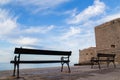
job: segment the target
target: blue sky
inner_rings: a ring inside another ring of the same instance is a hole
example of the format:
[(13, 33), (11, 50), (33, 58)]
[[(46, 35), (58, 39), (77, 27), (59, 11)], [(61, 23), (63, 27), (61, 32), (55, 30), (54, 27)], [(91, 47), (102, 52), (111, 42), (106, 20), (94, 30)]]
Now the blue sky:
[(28, 0), (30, 1), (22, 0), (0, 0), (0, 51), (0, 62), (9, 62), (13, 57), (13, 52), (15, 47), (24, 47), (41, 49), (60, 50), (69, 50), (73, 52), (72, 54), (71, 61), (73, 62), (77, 62), (78, 60), (79, 53), (79, 49), (89, 48), (87, 47), (95, 46), (95, 40), (94, 27), (103, 23), (109, 21), (113, 19), (120, 18), (120, 0)]

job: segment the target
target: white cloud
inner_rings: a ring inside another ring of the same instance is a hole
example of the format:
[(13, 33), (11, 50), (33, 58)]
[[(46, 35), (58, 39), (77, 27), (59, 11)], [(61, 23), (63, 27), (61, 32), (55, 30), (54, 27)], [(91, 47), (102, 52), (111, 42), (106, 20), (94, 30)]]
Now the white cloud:
[(51, 25), (47, 27), (31, 27), (27, 29), (24, 30), (25, 33), (46, 33), (53, 29), (54, 27), (54, 25)]
[(89, 26), (89, 27), (93, 28), (99, 25), (104, 23), (115, 19), (120, 18), (120, 12), (115, 12), (117, 13), (111, 14), (107, 15), (109, 14), (103, 16), (103, 17), (100, 18), (96, 20), (92, 20), (86, 21), (88, 22), (83, 24), (80, 26), (85, 26), (85, 27)]
[(120, 18), (120, 12), (117, 13), (108, 15), (107, 15), (102, 18), (101, 19), (96, 21), (97, 24), (101, 24), (105, 22), (107, 22), (114, 19), (119, 18)]
[(17, 39), (12, 39), (11, 42), (15, 44), (22, 45), (22, 46), (25, 45), (34, 45), (39, 43), (40, 41), (40, 39), (29, 37), (21, 37)]
[(68, 14), (72, 17), (74, 17), (77, 13), (77, 8), (74, 8), (74, 9), (63, 12), (59, 13), (60, 14), (65, 14), (63, 15)]
[[(42, 1), (38, 0), (30, 0), (27, 2), (23, 0), (18, 0), (18, 2), (20, 2), (25, 5), (29, 5), (42, 6), (49, 6), (47, 7), (51, 6), (55, 6), (67, 1), (69, 0), (55, 0), (57, 1), (50, 0), (46, 0)], [(26, 2), (26, 3), (25, 4), (25, 2)]]
[(11, 0), (0, 0), (0, 5), (4, 5), (9, 3)]
[(1, 29), (0, 33), (1, 37), (3, 35), (10, 34), (17, 26), (17, 24), (16, 19), (18, 18), (15, 18), (11, 15), (9, 15), (9, 11), (2, 9), (0, 9), (0, 31)]
[(95, 0), (93, 5), (91, 6), (90, 6), (78, 14), (68, 20), (67, 21), (68, 24), (76, 24), (86, 21), (91, 18), (101, 14), (104, 13), (104, 12), (106, 8), (105, 4), (104, 3), (99, 1), (100, 0)]
[(63, 11), (65, 10), (61, 11), (58, 11), (48, 10), (41, 13), (43, 15), (48, 15), (49, 14), (62, 16), (60, 15), (66, 15), (75, 16), (77, 12), (77, 8), (74, 8), (74, 9)]
[(73, 36), (78, 35), (81, 31), (82, 30), (78, 27), (70, 27), (69, 31), (65, 32), (61, 38), (62, 40), (67, 39)]
[(41, 0), (43, 1), (39, 0), (30, 0), (26, 2), (25, 0), (17, 0), (17, 1), (19, 4), (20, 5), (28, 6), (28, 8), (32, 7), (30, 8), (35, 8), (34, 12), (40, 12), (38, 11), (49, 9), (54, 8), (59, 5), (65, 2), (70, 1), (68, 0), (53, 0), (55, 1), (51, 0)]

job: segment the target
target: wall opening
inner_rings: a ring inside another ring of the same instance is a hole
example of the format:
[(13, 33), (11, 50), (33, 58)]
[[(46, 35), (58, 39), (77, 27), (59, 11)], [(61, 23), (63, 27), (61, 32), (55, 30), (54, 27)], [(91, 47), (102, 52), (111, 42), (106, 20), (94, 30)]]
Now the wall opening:
[(111, 45), (111, 48), (115, 48), (115, 45)]

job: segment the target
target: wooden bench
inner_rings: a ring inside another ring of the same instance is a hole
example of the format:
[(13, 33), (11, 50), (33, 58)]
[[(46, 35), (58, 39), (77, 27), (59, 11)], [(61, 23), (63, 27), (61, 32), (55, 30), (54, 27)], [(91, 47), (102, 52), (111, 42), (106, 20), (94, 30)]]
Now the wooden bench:
[[(24, 48), (16, 48), (15, 47), (14, 54), (18, 54), (13, 58), (15, 59), (9, 62), (14, 64), (13, 76), (15, 76), (16, 72), (16, 68), (17, 70), (17, 78), (19, 78), (19, 64), (29, 64), (33, 63), (31, 64), (42, 63), (61, 63), (62, 67), (61, 65), (61, 73), (63, 71), (63, 67), (64, 63), (66, 63), (68, 67), (69, 73), (70, 71), (69, 62), (70, 62), (69, 58), (71, 55), (71, 51), (59, 51), (45, 50), (30, 49)], [(32, 55), (49, 55), (60, 56), (62, 57), (58, 60), (22, 60), (19, 58), (23, 55), (21, 54)]]
[(107, 63), (107, 67), (109, 67), (109, 64), (112, 62), (114, 66), (114, 69), (116, 67), (115, 62), (115, 54), (108, 54), (98, 53), (96, 58), (94, 57), (91, 58), (91, 68), (93, 68), (93, 66), (96, 62), (98, 65), (99, 69), (101, 69), (100, 62), (106, 62)]

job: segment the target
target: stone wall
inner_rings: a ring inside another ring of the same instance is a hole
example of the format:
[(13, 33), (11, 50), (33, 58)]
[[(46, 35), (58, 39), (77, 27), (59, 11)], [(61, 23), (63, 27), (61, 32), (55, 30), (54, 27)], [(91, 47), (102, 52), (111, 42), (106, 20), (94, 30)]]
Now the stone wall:
[(79, 63), (89, 63), (91, 58), (91, 57), (95, 57), (98, 52), (101, 53), (108, 53), (112, 54), (115, 53), (116, 55), (116, 62), (120, 63), (120, 18), (113, 20), (100, 25), (95, 27), (95, 33), (96, 43), (96, 47), (92, 47), (82, 50), (79, 51), (80, 56), (79, 59)]
[(113, 20), (109, 22), (103, 24), (96, 27), (95, 28), (95, 33), (96, 43), (96, 47), (97, 51), (100, 50), (108, 49), (115, 48), (120, 48), (120, 18)]
[(90, 61), (91, 57), (95, 57), (96, 55), (96, 48), (95, 47), (91, 47), (86, 49), (80, 50), (79, 51), (80, 55), (79, 59), (79, 63), (82, 64), (86, 64), (90, 63)]
[(116, 62), (119, 62), (120, 64), (120, 18), (113, 20), (105, 23), (96, 27), (95, 26), (95, 31), (96, 45), (96, 52), (107, 53), (111, 53), (111, 54), (115, 53), (116, 55)]

